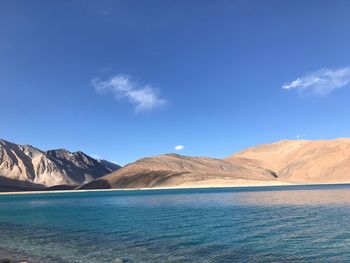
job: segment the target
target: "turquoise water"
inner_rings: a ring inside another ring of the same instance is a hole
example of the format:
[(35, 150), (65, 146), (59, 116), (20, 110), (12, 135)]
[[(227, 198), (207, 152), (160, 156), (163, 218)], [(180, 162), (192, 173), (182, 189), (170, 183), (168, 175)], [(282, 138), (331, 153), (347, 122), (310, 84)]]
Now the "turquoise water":
[(350, 186), (331, 186), (239, 188), (192, 190), (117, 191), (111, 192), (68, 193), (31, 195), (19, 195), (0, 196), (0, 258), (17, 257), (32, 262), (82, 262), (86, 263), (121, 262), (284, 262), (350, 262)]

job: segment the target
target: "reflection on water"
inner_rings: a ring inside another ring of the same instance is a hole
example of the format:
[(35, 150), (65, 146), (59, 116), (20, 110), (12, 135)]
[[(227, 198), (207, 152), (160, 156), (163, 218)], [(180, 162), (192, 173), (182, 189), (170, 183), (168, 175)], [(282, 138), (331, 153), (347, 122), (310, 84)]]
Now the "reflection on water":
[(301, 205), (305, 206), (322, 205), (350, 205), (350, 193), (349, 189), (331, 189), (323, 190), (319, 189), (317, 190), (304, 190), (282, 191), (265, 192), (253, 193), (242, 193), (239, 198), (242, 203), (258, 205)]
[(328, 185), (324, 186), (304, 186), (300, 187), (308, 189), (301, 189), (291, 186), (283, 187), (283, 191), (278, 188), (266, 187), (266, 189), (253, 189), (259, 191), (250, 191), (250, 188), (246, 189), (235, 189), (231, 188), (231, 191), (224, 189), (211, 190), (211, 192), (202, 192), (196, 189), (186, 190), (194, 192), (187, 193), (182, 190), (182, 194), (172, 194), (171, 191), (164, 195), (157, 194), (144, 196), (141, 199), (140, 196), (131, 196), (126, 199), (111, 199), (106, 201), (116, 205), (126, 204), (130, 205), (159, 206), (163, 205), (170, 206), (199, 206), (204, 205), (209, 207), (214, 206), (247, 205), (301, 205), (305, 206), (326, 205), (350, 205), (350, 185)]
[(286, 262), (350, 262), (350, 226), (348, 222), (350, 215), (350, 186), (310, 186), (308, 187), (270, 187), (262, 188), (174, 190), (91, 193), (77, 193), (46, 195), (0, 196), (0, 255), (18, 255), (30, 262), (82, 262), (86, 263), (121, 262)]

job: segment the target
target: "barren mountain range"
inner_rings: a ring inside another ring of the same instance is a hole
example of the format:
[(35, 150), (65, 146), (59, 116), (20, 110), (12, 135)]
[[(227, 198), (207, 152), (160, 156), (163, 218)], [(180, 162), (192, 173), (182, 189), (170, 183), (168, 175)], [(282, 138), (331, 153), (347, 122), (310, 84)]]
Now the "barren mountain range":
[(206, 157), (193, 157), (170, 154), (144, 158), (120, 168), (116, 165), (105, 161), (96, 160), (81, 152), (71, 152), (64, 150), (42, 151), (31, 146), (17, 145), (0, 139), (0, 185), (5, 183), (20, 186), (50, 186), (65, 185), (76, 186), (80, 189), (121, 188), (187, 187), (203, 187), (249, 185), (273, 185), (295, 183), (350, 183), (350, 139), (338, 139), (334, 140), (286, 140), (274, 143), (249, 148), (224, 159), (218, 159)]
[(4, 140), (0, 140), (0, 185), (4, 188), (12, 187), (27, 188), (39, 188), (62, 185), (77, 186), (112, 172), (119, 168), (118, 165), (102, 160), (97, 160), (81, 152), (70, 152), (63, 149), (44, 151), (29, 145), (19, 145)]
[(269, 185), (295, 183), (350, 183), (350, 139), (338, 139), (334, 140), (286, 140), (271, 144), (256, 146), (237, 153), (225, 159), (216, 159), (204, 157), (187, 157), (173, 154), (141, 159), (99, 179), (94, 180), (80, 188), (126, 188), (171, 187), (201, 187), (247, 185)]
[(238, 158), (234, 160), (226, 160), (203, 157), (191, 157), (174, 154), (167, 154), (159, 156), (141, 159), (120, 169), (120, 170), (112, 173), (104, 177), (93, 181), (83, 186), (84, 189), (105, 188), (142, 188), (163, 187), (222, 186), (241, 181), (275, 181), (277, 178), (273, 171), (268, 169), (263, 168), (248, 160)]
[(333, 140), (286, 140), (271, 144), (254, 147), (247, 149), (235, 154), (226, 160), (234, 159), (238, 157), (248, 159), (256, 162), (257, 164), (275, 171), (278, 176), (279, 180), (296, 183), (327, 183), (350, 182), (350, 138), (340, 138)]

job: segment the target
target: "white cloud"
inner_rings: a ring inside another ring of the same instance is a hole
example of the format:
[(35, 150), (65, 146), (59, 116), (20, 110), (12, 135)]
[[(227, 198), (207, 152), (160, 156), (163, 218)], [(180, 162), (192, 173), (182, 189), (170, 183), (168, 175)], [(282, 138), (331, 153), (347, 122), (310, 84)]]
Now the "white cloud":
[(350, 67), (346, 67), (338, 69), (333, 69), (324, 68), (314, 72), (308, 74), (293, 81), (289, 83), (285, 83), (282, 87), (283, 89), (290, 90), (294, 89), (300, 92), (310, 92), (316, 95), (320, 95), (321, 96), (326, 95), (336, 89), (342, 88), (350, 85)]
[(298, 134), (296, 137), (296, 139), (301, 139), (307, 137), (307, 134)]
[(182, 145), (178, 145), (174, 147), (174, 150), (179, 151), (183, 150), (185, 147)]
[(107, 80), (103, 81), (98, 78), (93, 79), (92, 83), (98, 93), (110, 92), (114, 94), (115, 98), (119, 100), (123, 98), (128, 99), (130, 103), (134, 104), (136, 112), (143, 111), (151, 110), (165, 104), (167, 100), (160, 98), (156, 90), (150, 85), (140, 85), (133, 81), (130, 76), (122, 74), (118, 74), (114, 76)]

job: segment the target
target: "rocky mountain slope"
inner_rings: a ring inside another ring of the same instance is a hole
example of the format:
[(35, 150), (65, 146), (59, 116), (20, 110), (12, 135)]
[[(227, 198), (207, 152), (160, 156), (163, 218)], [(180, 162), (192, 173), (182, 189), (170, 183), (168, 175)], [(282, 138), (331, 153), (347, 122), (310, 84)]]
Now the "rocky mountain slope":
[(82, 186), (83, 189), (100, 188), (141, 188), (164, 187), (200, 187), (246, 185), (278, 184), (295, 183), (350, 183), (350, 139), (338, 139), (334, 140), (320, 140), (316, 141), (306, 140), (287, 140), (265, 145), (261, 145), (244, 150), (224, 159), (216, 159), (204, 157), (190, 157), (173, 154), (163, 155), (142, 159), (128, 165), (110, 174)]
[(44, 151), (29, 145), (19, 145), (0, 139), (0, 185), (11, 187), (15, 187), (20, 186), (38, 188), (47, 186), (66, 185), (79, 185), (110, 173), (120, 168), (118, 165), (102, 160), (97, 160), (81, 152), (70, 152), (64, 149)]
[(338, 183), (350, 182), (350, 139), (341, 138), (333, 140), (286, 140), (271, 144), (257, 146), (241, 151), (226, 159), (228, 161), (234, 160), (238, 158), (243, 158), (255, 162), (256, 164), (276, 172), (279, 180), (288, 182), (299, 183)]
[(71, 152), (63, 150), (42, 151), (34, 147), (26, 145), (17, 145), (0, 139), (0, 188), (5, 183), (18, 188), (52, 186), (57, 189), (57, 185), (74, 186), (81, 185), (79, 189), (118, 188), (185, 187), (199, 187), (276, 184), (295, 183), (350, 183), (350, 139), (338, 139), (334, 140), (287, 140), (249, 148), (224, 159), (217, 159), (205, 157), (192, 157), (173, 154), (168, 154), (141, 159), (120, 169), (117, 165), (104, 161), (96, 160), (81, 152)]
[(260, 182), (263, 181), (275, 181), (276, 177), (273, 171), (261, 167), (252, 162), (238, 158), (229, 161), (205, 157), (191, 157), (174, 154), (166, 154), (159, 156), (141, 159), (118, 170), (100, 179), (95, 180), (81, 187), (83, 189), (106, 188), (140, 188), (163, 187), (185, 187), (216, 186), (229, 185), (235, 182), (240, 181)]

